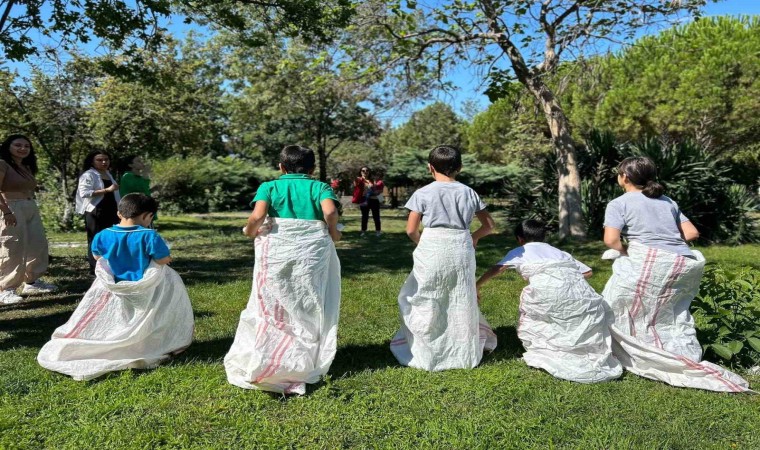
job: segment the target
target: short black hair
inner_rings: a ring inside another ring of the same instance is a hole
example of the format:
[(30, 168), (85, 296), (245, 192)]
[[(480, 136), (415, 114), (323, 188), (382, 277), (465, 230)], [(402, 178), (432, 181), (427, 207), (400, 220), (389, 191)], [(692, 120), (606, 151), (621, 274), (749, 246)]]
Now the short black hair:
[(280, 162), (288, 173), (294, 173), (305, 174), (310, 172), (315, 166), (315, 153), (309, 148), (297, 145), (287, 145), (282, 150), (280, 154)]
[(533, 219), (529, 219), (523, 221), (517, 225), (514, 232), (515, 236), (522, 239), (526, 242), (544, 242), (546, 233), (546, 227), (544, 223), (538, 220)]
[(435, 171), (447, 176), (450, 176), (461, 170), (462, 166), (462, 160), (461, 151), (453, 146), (445, 145), (439, 145), (432, 149), (429, 155), (428, 162), (435, 170)]
[(118, 211), (124, 219), (130, 219), (146, 213), (156, 214), (158, 209), (158, 202), (153, 198), (142, 193), (131, 193), (122, 197), (118, 205)]

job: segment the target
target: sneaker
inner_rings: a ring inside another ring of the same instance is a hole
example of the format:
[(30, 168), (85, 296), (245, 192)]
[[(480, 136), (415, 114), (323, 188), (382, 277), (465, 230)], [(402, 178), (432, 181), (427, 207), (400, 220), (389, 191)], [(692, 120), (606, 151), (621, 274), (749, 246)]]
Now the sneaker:
[(364, 232), (363, 230), (360, 234), (360, 237), (364, 237), (366, 234), (365, 230)]
[(15, 293), (15, 289), (10, 288), (0, 292), (0, 304), (15, 304), (20, 302), (24, 300), (23, 298)]
[(378, 237), (380, 237), (382, 234), (382, 232), (380, 231), (376, 231), (375, 235)]
[(32, 284), (24, 283), (21, 293), (21, 295), (27, 295), (42, 294), (54, 292), (57, 290), (57, 286), (38, 280)]

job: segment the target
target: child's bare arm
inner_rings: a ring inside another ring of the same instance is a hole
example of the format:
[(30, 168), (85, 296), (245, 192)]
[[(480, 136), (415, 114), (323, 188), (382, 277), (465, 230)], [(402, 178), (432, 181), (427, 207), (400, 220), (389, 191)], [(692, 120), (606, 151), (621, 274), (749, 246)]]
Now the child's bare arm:
[(691, 221), (685, 221), (687, 222), (682, 222), (678, 224), (679, 231), (681, 232), (682, 237), (686, 242), (694, 240), (699, 237), (699, 233), (695, 226), (693, 225)]
[(248, 219), (247, 223), (243, 230), (243, 234), (250, 237), (255, 237), (259, 228), (263, 223), (267, 215), (268, 209), (268, 202), (261, 200), (257, 201), (251, 214)]
[(162, 265), (168, 264), (172, 262), (172, 260), (173, 260), (171, 256), (166, 256), (166, 257), (154, 260), (157, 264)]
[(419, 229), (422, 217), (421, 213), (414, 211), (410, 211), (407, 222), (406, 232), (410, 239), (416, 244), (418, 244), (421, 236)]
[(479, 278), (476, 283), (476, 288), (479, 289), (488, 281), (492, 278), (506, 271), (509, 267), (505, 265), (494, 265)]
[(621, 232), (619, 229), (611, 227), (604, 227), (604, 243), (607, 247), (611, 249), (616, 250), (622, 255), (627, 255), (626, 247), (625, 249), (620, 238), (621, 236)]
[(333, 199), (328, 198), (321, 201), (320, 204), (323, 212), (323, 216), (328, 228), (328, 232), (333, 242), (339, 242), (342, 236), (341, 231), (338, 231), (337, 226), (339, 218), (338, 210)]
[(473, 245), (476, 247), (479, 240), (484, 237), (492, 233), (495, 226), (495, 222), (488, 211), (484, 209), (484, 210), (477, 212), (476, 216), (482, 225), (474, 232), (472, 234)]
[(100, 255), (93, 254), (93, 257), (96, 261), (100, 259), (101, 258), (103, 257)]

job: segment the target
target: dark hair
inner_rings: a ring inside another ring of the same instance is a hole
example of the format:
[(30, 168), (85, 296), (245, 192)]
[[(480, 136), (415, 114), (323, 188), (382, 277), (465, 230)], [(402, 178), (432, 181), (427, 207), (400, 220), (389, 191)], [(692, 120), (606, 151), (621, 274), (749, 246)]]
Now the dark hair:
[(109, 160), (113, 161), (112, 156), (107, 152), (103, 150), (93, 150), (86, 156), (82, 168), (83, 172), (93, 168), (94, 158), (99, 155), (104, 155), (108, 156)]
[(428, 162), (436, 171), (447, 176), (450, 176), (462, 169), (462, 160), (461, 151), (453, 146), (443, 145), (438, 145), (429, 154)]
[(653, 198), (657, 198), (663, 195), (664, 191), (664, 187), (657, 181), (657, 169), (653, 161), (647, 157), (629, 157), (622, 160), (618, 166), (618, 173), (627, 177), (628, 181), (641, 190), (646, 197)]
[(140, 155), (135, 154), (131, 154), (124, 157), (120, 158), (117, 167), (119, 173), (122, 174), (131, 170), (131, 166), (133, 162), (136, 158), (140, 157)]
[(297, 173), (302, 174), (309, 173), (315, 166), (315, 154), (311, 149), (297, 145), (286, 145), (280, 153), (280, 162), (288, 173)]
[(533, 219), (529, 219), (523, 221), (517, 225), (514, 232), (515, 236), (522, 239), (526, 242), (543, 242), (545, 239), (546, 231), (546, 227), (543, 222)]
[(136, 217), (146, 213), (151, 213), (156, 214), (158, 209), (158, 202), (153, 198), (141, 193), (131, 193), (122, 197), (118, 205), (118, 211), (122, 217), (128, 219)]
[(0, 146), (0, 158), (6, 162), (15, 169), (19, 169), (10, 152), (10, 147), (13, 142), (18, 139), (23, 139), (30, 143), (30, 151), (29, 155), (22, 159), (21, 163), (31, 171), (32, 175), (36, 175), (38, 171), (37, 161), (33, 146), (30, 139), (24, 135), (18, 134), (14, 134), (7, 137)]

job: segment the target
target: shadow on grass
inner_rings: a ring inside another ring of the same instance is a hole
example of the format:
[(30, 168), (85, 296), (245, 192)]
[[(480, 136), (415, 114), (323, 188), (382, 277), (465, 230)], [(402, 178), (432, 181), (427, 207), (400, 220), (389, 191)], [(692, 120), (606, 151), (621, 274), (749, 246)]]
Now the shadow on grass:
[(18, 347), (28, 347), (39, 348), (50, 340), (54, 330), (65, 323), (71, 315), (71, 310), (40, 316), (5, 319), (0, 321), (0, 332), (8, 333), (11, 337), (0, 341), (0, 351), (6, 350)]

